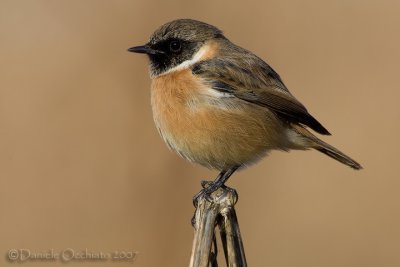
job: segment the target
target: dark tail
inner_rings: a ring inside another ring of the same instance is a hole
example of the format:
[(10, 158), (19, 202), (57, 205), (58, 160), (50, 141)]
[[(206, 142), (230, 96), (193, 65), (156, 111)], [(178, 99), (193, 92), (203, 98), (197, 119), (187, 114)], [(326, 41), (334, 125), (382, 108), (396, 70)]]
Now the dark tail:
[(362, 169), (362, 166), (357, 162), (337, 149), (321, 140), (316, 140), (318, 141), (314, 141), (314, 145), (313, 148), (342, 163), (356, 170), (358, 170)]
[(359, 170), (363, 167), (357, 162), (337, 149), (321, 140), (314, 135), (309, 131), (303, 127), (299, 125), (292, 125), (292, 129), (296, 132), (303, 138), (301, 143), (300, 147), (306, 148), (313, 148), (340, 162), (354, 169)]

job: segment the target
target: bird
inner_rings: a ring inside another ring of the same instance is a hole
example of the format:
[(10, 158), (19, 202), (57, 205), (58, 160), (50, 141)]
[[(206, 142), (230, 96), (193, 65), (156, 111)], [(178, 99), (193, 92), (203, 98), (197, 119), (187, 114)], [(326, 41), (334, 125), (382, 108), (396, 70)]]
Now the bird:
[(207, 23), (191, 19), (176, 19), (160, 26), (151, 36), (146, 44), (129, 48), (129, 52), (148, 54), (149, 62), (149, 72), (151, 80), (151, 104), (154, 122), (158, 131), (168, 147), (189, 161), (219, 171), (218, 177), (200, 192), (208, 195), (224, 185), (234, 172), (257, 162), (273, 150), (289, 151), (314, 149), (356, 170), (362, 169), (361, 165), (345, 154), (317, 137), (311, 130), (322, 135), (330, 135), (329, 131), (309, 113), (305, 106), (291, 94), (278, 74), (272, 67), (253, 53), (231, 42), (220, 29)]

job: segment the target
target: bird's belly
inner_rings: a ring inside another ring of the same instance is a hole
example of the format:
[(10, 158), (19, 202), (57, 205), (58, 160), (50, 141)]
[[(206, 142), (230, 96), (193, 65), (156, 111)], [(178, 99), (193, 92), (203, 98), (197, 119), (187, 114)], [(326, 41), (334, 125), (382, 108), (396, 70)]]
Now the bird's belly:
[(154, 86), (153, 80), (152, 93), (152, 109), (155, 123), (161, 135), (170, 148), (186, 159), (210, 168), (221, 170), (237, 165), (247, 165), (261, 158), (269, 149), (281, 148), (283, 127), (274, 114), (263, 108), (235, 98), (218, 101), (226, 104), (213, 104), (206, 101), (192, 100), (198, 96), (193, 91), (177, 94), (179, 88), (174, 83), (173, 88), (166, 88), (164, 83), (163, 91)]

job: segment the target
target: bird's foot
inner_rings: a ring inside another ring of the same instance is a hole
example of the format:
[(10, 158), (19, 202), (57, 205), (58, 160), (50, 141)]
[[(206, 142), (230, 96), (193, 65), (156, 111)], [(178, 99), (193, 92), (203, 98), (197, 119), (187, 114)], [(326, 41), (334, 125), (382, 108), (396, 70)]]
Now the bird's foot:
[(207, 201), (211, 202), (212, 201), (211, 194), (215, 191), (217, 190), (222, 186), (214, 183), (216, 182), (202, 180), (201, 184), (203, 188), (203, 189), (198, 192), (193, 198), (193, 204), (196, 208), (199, 199), (202, 195)]
[(207, 181), (202, 181), (200, 185), (204, 188), (193, 197), (193, 204), (196, 209), (191, 220), (191, 223), (194, 228), (196, 228), (196, 215), (199, 208), (199, 203), (202, 203), (206, 205), (219, 205), (224, 202), (228, 199), (236, 203), (238, 199), (237, 193), (235, 189), (228, 187), (223, 184), (215, 184), (215, 182)]
[(204, 188), (196, 194), (193, 198), (193, 204), (196, 208), (199, 199), (202, 195), (208, 202), (212, 202), (212, 199), (211, 194), (221, 188), (223, 188), (229, 191), (233, 191), (237, 192), (235, 190), (226, 186), (222, 183), (214, 181), (215, 182), (209, 181), (202, 180), (201, 185)]

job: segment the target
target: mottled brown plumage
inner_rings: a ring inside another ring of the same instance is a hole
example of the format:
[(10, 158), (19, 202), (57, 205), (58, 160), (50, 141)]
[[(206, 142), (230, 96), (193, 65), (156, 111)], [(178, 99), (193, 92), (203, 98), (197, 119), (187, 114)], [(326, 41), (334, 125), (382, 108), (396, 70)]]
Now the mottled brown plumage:
[(305, 128), (308, 127), (321, 134), (330, 134), (288, 90), (279, 76), (269, 65), (252, 53), (232, 43), (214, 26), (198, 21), (185, 19), (173, 21), (162, 26), (154, 33), (146, 45), (132, 48), (129, 51), (149, 54), (150, 61), (150, 73), (152, 78), (151, 95), (154, 118), (157, 128), (169, 147), (188, 160), (221, 171), (213, 189), (222, 184), (236, 169), (254, 163), (272, 149), (284, 150), (297, 149), (305, 150), (313, 148), (355, 169), (361, 169), (360, 165), (349, 157), (319, 139)]

